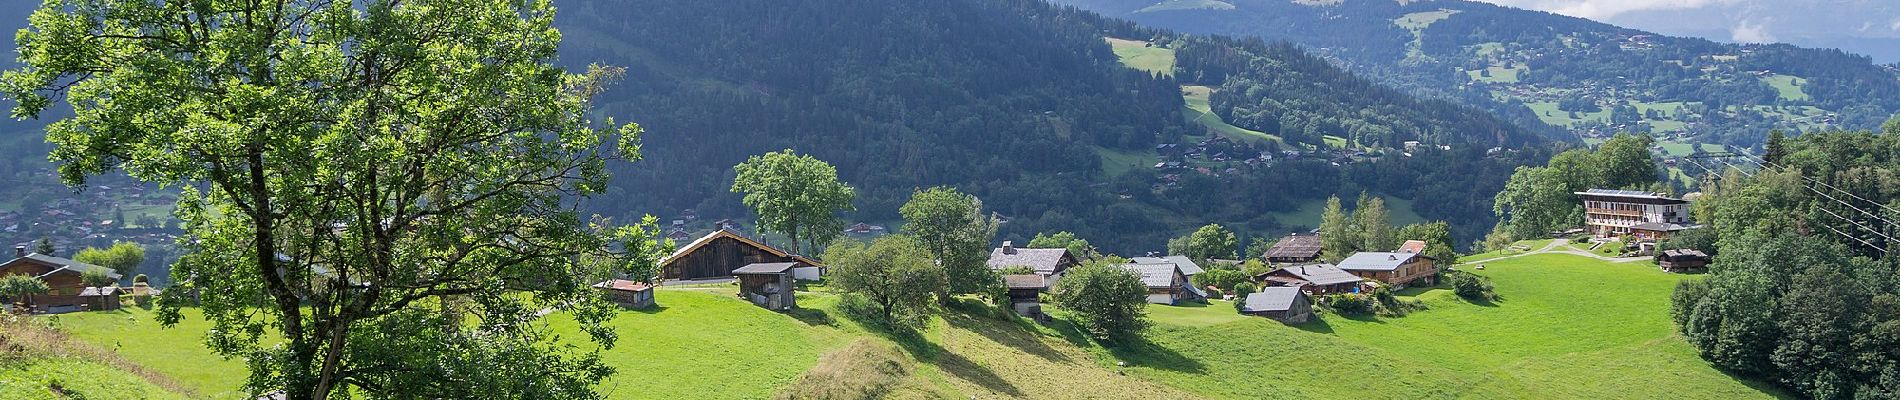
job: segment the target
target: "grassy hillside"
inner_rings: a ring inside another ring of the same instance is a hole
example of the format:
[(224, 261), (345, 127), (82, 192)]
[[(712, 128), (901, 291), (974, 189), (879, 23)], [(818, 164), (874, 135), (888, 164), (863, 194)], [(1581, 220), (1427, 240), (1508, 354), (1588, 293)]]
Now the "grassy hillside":
[[(800, 295), (801, 311), (785, 314), (766, 311), (733, 298), (727, 286), (660, 290), (657, 310), (627, 311), (612, 322), (621, 337), (616, 347), (602, 355), (619, 373), (601, 386), (609, 398), (856, 398), (864, 395), (897, 398), (1310, 398), (1639, 398), (1738, 399), (1774, 396), (1711, 368), (1673, 331), (1665, 311), (1674, 283), (1695, 277), (1662, 273), (1643, 263), (1614, 264), (1554, 253), (1487, 262), (1483, 274), (1495, 280), (1501, 300), (1483, 304), (1468, 303), (1443, 290), (1410, 290), (1402, 296), (1422, 301), (1431, 308), (1402, 318), (1351, 318), (1327, 314), (1321, 321), (1294, 327), (1235, 314), (1230, 303), (1148, 309), (1156, 325), (1141, 341), (1110, 349), (1094, 344), (1067, 322), (1040, 325), (1025, 321), (996, 319), (983, 307), (962, 303), (919, 335), (894, 337), (871, 332), (840, 313), (834, 295), (822, 291)], [(103, 346), (138, 335), (141, 342), (184, 346), (168, 358), (157, 358), (144, 346), (117, 346), (119, 353), (208, 393), (222, 391), (215, 380), (183, 378), (195, 373), (242, 376), (241, 364), (204, 359), (194, 345), (197, 331), (174, 329), (82, 337)], [(60, 324), (108, 332), (148, 329), (149, 315), (135, 312), (64, 315)], [(557, 315), (549, 324), (566, 338), (582, 337), (570, 321)]]
[(1470, 304), (1443, 290), (1414, 291), (1412, 295), (1432, 308), (1403, 318), (1344, 318), (1327, 314), (1322, 322), (1294, 328), (1232, 314), (1225, 304), (1199, 308), (1174, 308), (1155, 311), (1156, 319), (1165, 322), (1149, 336), (1155, 345), (1132, 358), (1145, 360), (1130, 372), (1212, 397), (1391, 398), (1763, 398), (1772, 396), (1707, 366), (1673, 330), (1667, 316), (1668, 296), (1676, 281), (1694, 277), (1666, 274), (1644, 264), (1612, 264), (1570, 255), (1535, 255), (1488, 263), (1482, 274), (1492, 278), (1502, 299), (1490, 304)]
[(125, 399), (184, 399), (197, 397), (173, 380), (128, 361), (106, 348), (69, 337), (43, 321), (20, 319), (0, 314), (0, 400), (40, 400), (100, 398)]
[(1104, 38), (1123, 64), (1136, 69), (1166, 76), (1172, 76), (1175, 63), (1175, 51), (1146, 41), (1111, 38)]

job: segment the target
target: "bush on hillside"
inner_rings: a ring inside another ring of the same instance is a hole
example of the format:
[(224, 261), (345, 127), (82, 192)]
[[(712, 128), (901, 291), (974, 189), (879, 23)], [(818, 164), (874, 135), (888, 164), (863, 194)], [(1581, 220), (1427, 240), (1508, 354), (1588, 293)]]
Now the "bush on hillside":
[(1374, 309), (1374, 303), (1369, 295), (1354, 293), (1341, 293), (1326, 296), (1325, 301), (1327, 308), (1340, 315), (1365, 315), (1372, 314)]
[(1083, 324), (1096, 339), (1113, 340), (1134, 334), (1148, 325), (1145, 315), (1147, 288), (1136, 273), (1116, 266), (1121, 260), (1104, 260), (1082, 267), (1069, 270), (1057, 284), (1053, 292), (1055, 304), (1081, 318)]
[(1468, 300), (1477, 301), (1488, 301), (1497, 299), (1493, 285), (1489, 278), (1464, 271), (1456, 270), (1445, 270), (1441, 274), (1445, 282), (1451, 286), (1457, 295)]
[(1241, 282), (1234, 287), (1234, 302), (1233, 304), (1237, 311), (1238, 311), (1244, 308), (1245, 302), (1247, 296), (1258, 291), (1254, 284), (1250, 282)]

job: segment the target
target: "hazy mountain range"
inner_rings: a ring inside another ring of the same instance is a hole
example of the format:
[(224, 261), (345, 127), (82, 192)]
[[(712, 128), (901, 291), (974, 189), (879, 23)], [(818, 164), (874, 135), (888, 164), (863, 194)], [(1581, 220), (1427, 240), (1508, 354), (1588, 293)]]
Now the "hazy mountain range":
[(1900, 62), (1900, 2), (1885, 0), (1484, 0), (1492, 3), (1592, 19), (1621, 26), (1677, 36), (1692, 36), (1727, 42), (1759, 43), (1778, 42), (1810, 47), (1837, 48), (1870, 56), (1878, 63)]

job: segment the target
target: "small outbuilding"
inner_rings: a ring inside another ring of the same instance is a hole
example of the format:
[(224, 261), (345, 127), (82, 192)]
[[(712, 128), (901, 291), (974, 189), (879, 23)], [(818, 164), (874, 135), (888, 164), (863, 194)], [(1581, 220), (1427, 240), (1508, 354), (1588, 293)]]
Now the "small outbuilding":
[(1303, 292), (1296, 287), (1268, 287), (1259, 292), (1247, 295), (1240, 312), (1247, 315), (1267, 317), (1286, 324), (1295, 324), (1304, 323), (1312, 319), (1313, 315), (1310, 298)]
[(649, 308), (655, 305), (653, 289), (650, 285), (629, 280), (615, 279), (593, 285), (593, 287), (601, 291), (609, 300), (626, 308), (635, 309)]
[(1672, 249), (1662, 251), (1656, 255), (1656, 261), (1661, 269), (1668, 272), (1694, 272), (1706, 270), (1710, 257), (1701, 251), (1692, 249)]
[(112, 286), (105, 286), (103, 287), (89, 287), (85, 288), (80, 292), (79, 297), (85, 306), (85, 309), (91, 311), (102, 311), (117, 310), (122, 307), (121, 296), (124, 292), (120, 287)]
[(774, 263), (755, 263), (733, 270), (732, 274), (738, 278), (740, 289), (738, 295), (756, 305), (772, 310), (786, 310), (795, 308), (795, 278), (792, 270), (801, 266), (801, 262), (776, 262)]

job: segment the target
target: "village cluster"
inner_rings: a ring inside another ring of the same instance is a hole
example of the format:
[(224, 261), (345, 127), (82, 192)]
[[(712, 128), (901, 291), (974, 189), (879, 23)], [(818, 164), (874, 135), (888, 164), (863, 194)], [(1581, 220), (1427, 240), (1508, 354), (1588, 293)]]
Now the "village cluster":
[[(1336, 263), (1323, 263), (1321, 232), (1289, 235), (1279, 240), (1260, 258), (1272, 269), (1248, 277), (1260, 290), (1243, 296), (1238, 312), (1295, 324), (1314, 319), (1314, 305), (1324, 296), (1437, 284), (1447, 264), (1423, 254), (1428, 243), (1410, 239), (1394, 250), (1357, 252)], [(797, 282), (823, 280), (827, 272), (823, 262), (784, 250), (738, 232), (740, 224), (727, 218), (714, 222), (712, 232), (686, 242), (659, 262), (658, 282), (611, 280), (594, 285), (612, 300), (632, 309), (654, 306), (653, 286), (735, 282), (738, 297), (774, 311), (796, 308)], [(1648, 192), (1596, 189), (1578, 193), (1586, 210), (1585, 228), (1580, 230), (1605, 243), (1626, 243), (1630, 255), (1652, 255), (1663, 270), (1678, 272), (1701, 270), (1709, 260), (1705, 254), (1692, 249), (1656, 250), (1656, 244), (1679, 232), (1700, 227), (1687, 219), (1689, 201)], [(129, 288), (87, 285), (82, 277), (89, 271), (106, 274), (116, 281), (122, 277), (104, 267), (33, 252), (24, 245), (16, 246), (14, 259), (0, 265), (0, 276), (22, 274), (40, 279), (50, 290), (43, 294), (14, 300), (16, 312), (49, 313), (118, 309), (121, 296), (149, 296), (157, 292), (140, 282)], [(1090, 261), (1066, 248), (1027, 248), (1006, 240), (989, 253), (987, 265), (1001, 274), (1011, 308), (1021, 315), (1043, 318), (1042, 299), (1069, 270)], [(1194, 277), (1207, 271), (1200, 263), (1239, 264), (1239, 260), (1195, 260), (1181, 255), (1132, 257), (1118, 266), (1136, 274), (1148, 289), (1147, 303), (1169, 305), (1208, 300), (1219, 288), (1196, 285)], [(860, 223), (845, 229), (851, 234), (880, 234), (884, 229)], [(682, 240), (687, 217), (673, 223), (667, 236)]]
[[(1248, 277), (1260, 290), (1245, 296), (1238, 312), (1295, 324), (1312, 320), (1317, 299), (1327, 295), (1370, 292), (1381, 287), (1393, 289), (1437, 284), (1442, 271), (1450, 266), (1423, 254), (1427, 242), (1407, 239), (1398, 249), (1358, 252), (1336, 263), (1323, 263), (1321, 238), (1317, 232), (1289, 235), (1276, 242), (1261, 258), (1274, 269)], [(682, 246), (661, 261), (660, 279), (669, 284), (737, 281), (738, 296), (760, 306), (776, 310), (794, 309), (796, 281), (822, 280), (827, 268), (817, 260), (794, 254), (737, 232), (729, 221), (717, 224), (717, 229)], [(1701, 227), (1688, 220), (1688, 201), (1650, 192), (1595, 189), (1578, 193), (1586, 210), (1585, 228), (1568, 233), (1588, 233), (1598, 244), (1623, 243), (1630, 255), (1653, 256), (1661, 268), (1674, 273), (1703, 270), (1710, 258), (1695, 249), (1656, 250), (1656, 246), (1678, 232)], [(1066, 248), (1028, 248), (1006, 241), (991, 251), (986, 264), (1001, 273), (1012, 309), (1024, 316), (1041, 317), (1043, 299), (1067, 271), (1090, 261)], [(1148, 303), (1167, 305), (1206, 300), (1219, 289), (1196, 285), (1194, 277), (1207, 270), (1189, 256), (1133, 256), (1118, 266), (1136, 274), (1148, 289)], [(626, 307), (639, 308), (653, 306), (652, 284), (614, 279), (595, 286)], [(852, 233), (871, 234), (867, 224), (858, 224), (849, 229)], [(1221, 264), (1239, 264), (1239, 260), (1201, 260)]]

